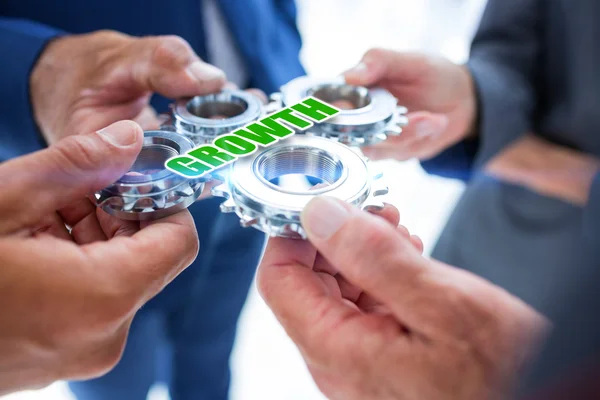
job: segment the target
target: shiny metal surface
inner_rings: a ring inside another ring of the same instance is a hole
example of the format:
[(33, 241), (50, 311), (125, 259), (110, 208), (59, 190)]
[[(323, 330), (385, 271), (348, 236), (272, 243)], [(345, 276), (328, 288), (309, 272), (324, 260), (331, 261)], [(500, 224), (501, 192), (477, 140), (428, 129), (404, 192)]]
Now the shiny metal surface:
[(175, 131), (187, 137), (197, 145), (211, 143), (217, 136), (231, 132), (263, 117), (265, 113), (265, 107), (259, 98), (247, 92), (236, 90), (225, 90), (220, 93), (179, 100), (172, 107), (172, 116), (161, 128)]
[(371, 145), (386, 140), (388, 136), (400, 135), (403, 127), (408, 124), (407, 109), (397, 105), (397, 99), (384, 89), (359, 87), (346, 84), (343, 77), (332, 79), (320, 79), (308, 76), (304, 76), (293, 80), (281, 88), (282, 103), (287, 106), (294, 104), (309, 96), (314, 96), (343, 110), (341, 114), (323, 123), (317, 124), (306, 133), (309, 134), (329, 138), (351, 146), (360, 146)]
[(166, 169), (164, 165), (169, 158), (185, 153), (193, 148), (194, 144), (187, 138), (177, 133), (166, 131), (145, 131), (144, 136), (144, 143), (141, 151), (130, 171), (113, 184), (96, 194), (97, 205), (106, 212), (119, 218), (127, 220), (153, 220), (171, 215), (188, 207), (201, 195), (205, 183), (211, 177), (204, 177), (192, 180), (185, 178)]
[[(269, 148), (238, 160), (222, 173), (225, 182), (212, 190), (213, 195), (227, 198), (220, 208), (224, 212), (234, 212), (240, 217), (242, 226), (255, 228), (272, 236), (292, 238), (306, 238), (300, 222), (300, 214), (307, 203), (316, 196), (323, 195), (332, 196), (363, 208), (380, 208), (384, 205), (375, 198), (388, 193), (388, 188), (380, 182), (381, 175), (370, 170), (366, 160), (350, 148), (331, 140), (313, 136), (295, 135)], [(320, 183), (312, 188), (300, 187), (287, 188), (279, 186), (272, 181), (289, 174), (306, 175)]]

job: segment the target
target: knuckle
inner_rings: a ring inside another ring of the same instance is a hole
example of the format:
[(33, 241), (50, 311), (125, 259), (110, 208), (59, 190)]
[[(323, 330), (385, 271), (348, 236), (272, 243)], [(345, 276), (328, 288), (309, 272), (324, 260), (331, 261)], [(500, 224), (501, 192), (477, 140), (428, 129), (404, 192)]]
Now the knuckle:
[(101, 29), (90, 34), (90, 37), (102, 42), (111, 41), (109, 42), (123, 40), (128, 38), (129, 36), (120, 32), (114, 30), (106, 29)]
[(186, 229), (182, 229), (178, 234), (181, 240), (184, 245), (185, 253), (184, 262), (186, 267), (193, 262), (196, 258), (199, 252), (200, 248), (200, 244), (198, 234), (196, 229), (194, 229), (192, 224), (192, 227), (186, 227)]
[(94, 350), (91, 357), (87, 357), (85, 363), (87, 365), (82, 366), (85, 370), (89, 378), (96, 377), (104, 375), (114, 369), (121, 360), (124, 350), (126, 339), (126, 334), (119, 334), (119, 335), (101, 344), (100, 348)]
[(376, 47), (367, 51), (367, 52), (364, 57), (366, 59), (375, 61), (380, 60), (388, 55), (389, 51), (389, 50), (380, 47)]
[(265, 268), (259, 268), (257, 272), (256, 283), (257, 290), (261, 297), (266, 303), (270, 305), (272, 297), (271, 286), (272, 288), (271, 282), (267, 275), (266, 276)]
[(390, 250), (390, 233), (386, 226), (384, 226), (383, 221), (379, 221), (373, 220), (372, 223), (367, 224), (363, 223), (360, 224), (363, 237), (364, 246), (371, 251), (377, 254), (384, 254)]
[(176, 67), (179, 66), (183, 66), (189, 63), (191, 59), (195, 58), (196, 56), (188, 42), (184, 39), (175, 35), (170, 35), (166, 36), (162, 36), (155, 38), (155, 46), (152, 60), (160, 65), (164, 65)]
[(80, 136), (71, 136), (55, 144), (52, 152), (54, 164), (68, 175), (77, 175), (87, 172), (92, 171), (102, 164), (106, 154), (97, 147), (106, 145), (102, 141), (94, 140), (89, 136), (82, 135)]
[(189, 244), (188, 248), (188, 252), (189, 256), (186, 262), (188, 265), (192, 263), (197, 257), (200, 249), (200, 245), (198, 235), (196, 231), (192, 231), (187, 234), (187, 240)]

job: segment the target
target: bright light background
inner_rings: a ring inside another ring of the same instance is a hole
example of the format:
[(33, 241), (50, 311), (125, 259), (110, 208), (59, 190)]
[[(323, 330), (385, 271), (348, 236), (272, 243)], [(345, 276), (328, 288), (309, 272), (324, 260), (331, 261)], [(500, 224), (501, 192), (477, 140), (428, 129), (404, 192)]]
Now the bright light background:
[[(398, 50), (416, 50), (442, 54), (457, 62), (463, 62), (468, 54), (468, 44), (479, 19), (485, 0), (299, 0), (300, 24), (305, 43), (302, 56), (309, 74), (327, 77), (335, 76), (358, 62), (365, 51), (373, 47), (383, 47)], [(232, 400), (311, 400), (323, 399), (311, 379), (297, 351), (253, 287), (239, 326), (239, 333), (232, 363), (233, 375)], [(403, 162), (386, 161), (379, 163), (390, 188), (390, 195), (384, 200), (397, 206), (402, 214), (402, 221), (413, 233), (421, 236), (426, 246), (426, 252), (430, 251), (463, 188), (459, 182), (432, 177), (425, 174), (417, 162)], [(58, 383), (40, 391), (21, 393), (5, 397), (6, 400), (72, 400), (64, 383)], [(163, 385), (157, 385), (149, 397), (150, 400), (167, 400), (168, 396)], [(332, 48), (328, 45), (333, 41), (342, 44)]]

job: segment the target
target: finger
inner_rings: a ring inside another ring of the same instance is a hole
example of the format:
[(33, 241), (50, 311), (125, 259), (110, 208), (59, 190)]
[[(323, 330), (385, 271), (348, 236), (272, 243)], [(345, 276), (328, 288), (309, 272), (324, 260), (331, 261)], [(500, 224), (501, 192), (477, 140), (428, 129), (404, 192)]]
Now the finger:
[(132, 236), (140, 230), (140, 223), (137, 221), (133, 221), (123, 220), (108, 214), (100, 208), (97, 208), (96, 213), (96, 217), (104, 234), (105, 234), (108, 239), (119, 237), (127, 237)]
[(66, 207), (59, 211), (66, 224), (72, 227), (71, 233), (77, 243), (81, 245), (95, 242), (96, 241), (103, 241), (116, 236), (131, 236), (139, 230), (139, 223), (135, 221), (128, 221), (119, 219), (111, 216), (98, 207), (89, 199), (84, 199)]
[[(131, 235), (117, 235), (109, 241), (89, 244), (82, 248), (94, 263), (98, 263), (105, 268), (112, 268), (111, 275), (115, 285), (122, 288), (124, 296), (129, 295), (141, 302), (140, 306), (158, 293), (184, 269), (192, 263), (196, 256), (199, 248), (197, 233), (193, 219), (188, 211), (181, 212), (149, 223), (143, 228)], [(110, 259), (110, 263), (105, 262)]]
[(314, 263), (313, 270), (316, 272), (322, 272), (327, 273), (333, 276), (337, 275), (339, 271), (332, 266), (327, 259), (322, 256), (321, 254), (317, 253)]
[(160, 128), (161, 122), (154, 108), (150, 106), (146, 106), (139, 115), (135, 118), (133, 120), (140, 125), (143, 130), (156, 130)]
[(328, 295), (335, 299), (341, 299), (342, 297), (341, 289), (336, 278), (330, 274), (322, 272), (315, 272), (315, 276), (319, 278)]
[[(347, 299), (353, 301), (357, 300), (362, 290), (349, 283), (343, 276), (339, 274), (336, 268), (332, 266), (327, 259), (320, 254), (317, 254), (314, 264), (313, 270), (316, 272), (321, 272), (329, 274), (335, 278), (341, 291), (342, 296)], [(385, 219), (387, 221), (393, 226), (397, 226), (400, 220), (400, 215), (398, 209), (389, 204), (385, 204), (384, 208), (380, 210), (374, 209), (370, 211), (373, 214)]]
[(440, 327), (448, 330), (457, 329), (463, 334), (464, 327), (457, 322), (465, 319), (456, 308), (465, 297), (460, 295), (460, 291), (445, 279), (449, 272), (436, 270), (436, 275), (432, 274), (429, 262), (421, 256), (413, 244), (388, 223), (384, 221), (336, 199), (325, 197), (319, 197), (309, 202), (302, 215), (302, 223), (307, 232), (309, 239), (323, 256), (352, 284), (362, 289), (388, 307), (398, 319), (414, 330), (434, 334), (440, 332)]
[(0, 197), (0, 234), (10, 232), (34, 224), (43, 216), (61, 209), (93, 192), (99, 190), (117, 180), (129, 170), (142, 147), (142, 131), (138, 125), (130, 121), (121, 121), (93, 134), (71, 136), (44, 150), (6, 162), (0, 168), (0, 181), (5, 189)]
[(355, 303), (361, 312), (372, 314), (372, 313), (383, 314), (391, 314), (389, 308), (383, 304), (377, 299), (369, 294), (365, 292), (361, 292), (359, 297)]
[(409, 82), (418, 78), (422, 73), (425, 62), (425, 56), (419, 54), (409, 53), (401, 53), (389, 50), (381, 49), (372, 49), (365, 54), (359, 64), (344, 74), (346, 82), (352, 85), (367, 86), (372, 86), (385, 79), (400, 82)]
[(263, 104), (267, 104), (268, 102), (268, 98), (266, 94), (261, 90), (259, 89), (251, 88), (246, 90), (246, 92), (247, 92), (258, 98)]
[(175, 36), (158, 36), (138, 39), (133, 43), (131, 48), (125, 56), (130, 59), (130, 64), (125, 63), (121, 60), (115, 61), (123, 65), (132, 65), (132, 78), (137, 90), (156, 92), (168, 97), (174, 98), (192, 96), (212, 93), (220, 91), (226, 83), (226, 78), (223, 71), (201, 60), (194, 52), (190, 45), (182, 38)]
[(90, 199), (84, 198), (58, 211), (65, 223), (71, 227), (71, 234), (77, 244), (85, 244), (97, 241), (102, 241), (107, 239), (96, 217), (96, 207)]
[(394, 227), (398, 226), (400, 219), (400, 214), (398, 209), (392, 205), (384, 202), (384, 208), (380, 210), (376, 209), (369, 210), (370, 214), (376, 215), (383, 218), (390, 223)]
[(447, 129), (449, 122), (448, 117), (442, 114), (437, 114), (426, 112), (415, 112), (408, 115), (409, 119), (409, 124), (403, 128), (402, 133), (398, 136), (389, 137), (386, 141), (372, 146), (362, 148), (364, 155), (373, 160), (378, 160), (391, 158), (401, 161), (420, 156), (424, 147), (425, 149), (434, 147), (436, 139), (442, 135)]
[(65, 240), (72, 241), (73, 239), (69, 233), (62, 218), (55, 212), (53, 212), (44, 217), (34, 229), (30, 233), (30, 235), (35, 236), (45, 234), (49, 234), (55, 237)]
[(297, 265), (305, 267), (312, 270), (317, 254), (316, 249), (308, 241), (293, 240), (281, 238), (271, 238), (268, 242), (261, 262), (266, 264), (275, 266), (280, 265)]
[(419, 236), (413, 235), (411, 235), (410, 238), (411, 242), (420, 254), (422, 254), (424, 250), (424, 244), (422, 240)]
[(59, 212), (66, 224), (71, 227), (71, 233), (76, 243), (81, 244), (91, 243), (97, 241), (103, 241), (107, 239), (100, 225), (96, 216), (96, 206), (88, 199), (81, 199), (81, 200), (59, 211)]
[[(314, 272), (304, 264), (282, 263), (288, 250), (294, 251), (295, 245), (304, 242), (283, 240), (270, 240), (267, 253), (261, 262), (257, 277), (257, 285), (261, 295), (293, 341), (305, 351), (311, 358), (315, 357), (336, 360), (341, 353), (342, 343), (348, 335), (343, 333), (352, 328), (352, 334), (361, 334), (360, 325), (355, 319), (361, 315), (357, 309), (342, 301), (338, 293), (333, 293), (339, 297), (332, 296), (333, 286), (332, 278), (328, 273), (324, 279)], [(331, 342), (333, 338), (338, 338), (339, 351), (326, 344)]]
[(403, 238), (407, 240), (410, 240), (410, 235), (409, 229), (402, 225), (398, 225), (396, 229), (396, 232)]
[(362, 289), (354, 285), (348, 281), (339, 273), (335, 278), (339, 287), (342, 297), (354, 303), (358, 301), (362, 293)]

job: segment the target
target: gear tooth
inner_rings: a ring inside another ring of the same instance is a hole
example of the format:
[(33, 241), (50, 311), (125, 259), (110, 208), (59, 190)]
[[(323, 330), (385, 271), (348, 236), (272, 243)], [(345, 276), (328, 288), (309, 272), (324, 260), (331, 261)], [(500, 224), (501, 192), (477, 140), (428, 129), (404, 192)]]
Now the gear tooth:
[(305, 239), (308, 237), (307, 236), (301, 224), (297, 223), (291, 223), (286, 225), (285, 225), (284, 229), (289, 232), (292, 232), (299, 236), (297, 237), (301, 239)]
[(360, 137), (348, 135), (346, 135), (347, 139), (346, 138), (346, 143), (342, 143), (350, 146), (362, 146), (368, 143), (365, 137)]
[[(349, 135), (343, 134), (338, 137), (338, 142), (345, 145), (350, 146), (357, 143), (358, 142), (358, 138), (357, 137), (353, 137)], [(331, 139), (331, 137), (326, 135), (325, 137), (329, 139)]]
[(110, 196), (106, 191), (99, 191), (94, 194), (95, 201), (97, 206), (102, 207), (104, 204), (108, 202), (111, 197)]
[(131, 212), (135, 207), (138, 201), (130, 201), (128, 202), (124, 202), (122, 209), (126, 212)]
[(400, 105), (396, 107), (396, 113), (399, 115), (404, 115), (408, 113), (408, 109), (405, 107)]
[(121, 197), (111, 195), (106, 192), (100, 192), (95, 195), (96, 199), (96, 203), (98, 207), (105, 208), (113, 206), (118, 207), (124, 207), (124, 199)]
[(180, 189), (175, 192), (176, 195), (181, 197), (192, 196), (194, 195), (194, 191), (192, 187), (191, 186), (187, 186), (187, 187)]
[(383, 172), (376, 170), (378, 171), (372, 171), (372, 179), (374, 180), (378, 180), (382, 178), (383, 176)]
[(264, 106), (264, 113), (268, 115), (269, 114), (273, 113), (280, 110), (283, 106), (283, 95), (280, 93), (274, 93), (269, 96), (269, 103)]
[(371, 200), (363, 204), (362, 208), (365, 210), (380, 210), (384, 208), (385, 207), (384, 203), (376, 200)]
[(149, 208), (154, 208), (161, 209), (165, 207), (165, 198), (163, 197), (158, 198), (146, 197), (142, 197), (135, 200), (125, 204), (124, 208), (123, 206), (124, 211), (130, 211)]
[(220, 208), (221, 212), (226, 213), (230, 213), (235, 212), (236, 205), (232, 199), (227, 199), (225, 202), (221, 203)]
[(378, 133), (374, 135), (370, 138), (369, 143), (365, 143), (371, 145), (383, 142), (384, 141), (388, 138), (388, 132), (384, 132), (386, 133)]
[(199, 183), (206, 183), (210, 182), (214, 180), (214, 178), (211, 174), (207, 174), (198, 178), (190, 179), (190, 184), (193, 185)]
[(229, 198), (230, 196), (229, 189), (226, 183), (223, 183), (219, 185), (212, 188), (211, 191), (212, 195), (218, 197)]
[(240, 219), (240, 223), (242, 227), (247, 228), (255, 225), (258, 224), (259, 220), (258, 218), (254, 218), (247, 216), (245, 216)]
[(409, 124), (409, 120), (407, 116), (402, 115), (397, 117), (395, 122), (398, 127), (401, 128), (405, 127)]
[(395, 125), (391, 125), (386, 128), (385, 134), (389, 135), (390, 136), (396, 136), (401, 134), (402, 133), (402, 129), (399, 126)]
[(211, 179), (220, 181), (225, 182), (226, 180), (226, 172), (228, 169), (224, 168), (226, 169), (222, 169), (216, 170), (211, 172)]
[[(166, 204), (166, 198), (163, 196), (160, 197), (152, 199), (153, 204), (155, 208), (161, 209), (165, 208)], [(191, 189), (190, 187), (190, 195), (191, 197), (194, 193)]]
[(389, 193), (389, 187), (385, 185), (381, 186), (373, 188), (373, 190), (372, 194), (374, 197), (386, 195)]

